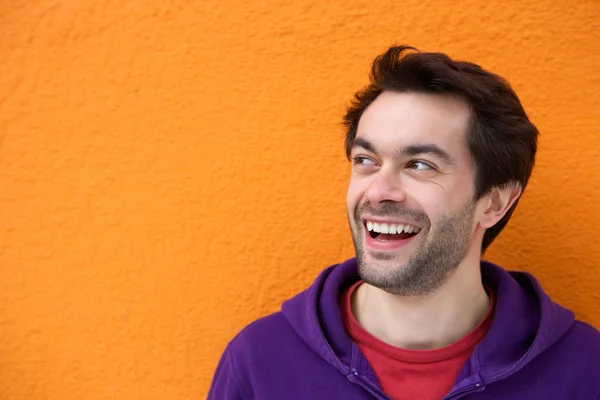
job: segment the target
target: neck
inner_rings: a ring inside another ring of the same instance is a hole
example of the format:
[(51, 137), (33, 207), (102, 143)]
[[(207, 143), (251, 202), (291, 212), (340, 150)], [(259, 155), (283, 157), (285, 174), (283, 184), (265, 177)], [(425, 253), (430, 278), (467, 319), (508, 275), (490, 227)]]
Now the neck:
[(359, 286), (352, 297), (352, 310), (360, 325), (377, 338), (393, 346), (408, 349), (428, 350), (444, 347), (453, 343), (465, 336), (481, 322), (489, 310), (490, 302), (481, 280), (480, 265), (480, 254), (467, 255), (467, 256), (448, 278), (447, 282), (433, 294), (426, 297), (408, 297), (393, 295), (366, 283)]

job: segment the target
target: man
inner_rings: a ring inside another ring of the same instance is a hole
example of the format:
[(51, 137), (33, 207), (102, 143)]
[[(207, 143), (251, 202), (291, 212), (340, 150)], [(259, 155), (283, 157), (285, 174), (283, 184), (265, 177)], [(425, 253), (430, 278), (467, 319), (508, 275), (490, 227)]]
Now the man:
[(375, 58), (370, 84), (356, 95), (345, 116), (347, 154), (353, 165), (347, 196), (348, 217), (357, 257), (323, 271), (310, 288), (284, 303), (281, 311), (250, 324), (229, 343), (216, 371), (208, 399), (460, 399), (600, 399), (600, 333), (587, 324), (574, 320), (574, 314), (551, 301), (531, 274), (507, 271), (480, 259), (483, 252), (506, 225), (530, 177), (536, 152), (538, 131), (529, 120), (515, 93), (503, 79), (468, 62), (457, 62), (440, 53), (426, 53), (400, 45)]

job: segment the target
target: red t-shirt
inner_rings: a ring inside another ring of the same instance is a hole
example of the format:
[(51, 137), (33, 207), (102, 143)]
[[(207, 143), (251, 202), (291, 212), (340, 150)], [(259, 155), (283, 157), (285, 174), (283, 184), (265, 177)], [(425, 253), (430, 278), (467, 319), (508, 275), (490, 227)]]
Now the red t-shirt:
[(473, 350), (486, 334), (493, 320), (494, 300), (492, 291), (488, 290), (491, 306), (485, 318), (467, 335), (453, 344), (443, 348), (432, 350), (409, 350), (393, 346), (378, 339), (366, 331), (358, 322), (353, 315), (351, 307), (351, 294), (363, 281), (359, 281), (344, 292), (341, 298), (341, 305), (342, 315), (347, 332), (369, 362), (383, 390), (391, 399), (398, 400), (440, 400), (451, 390), (460, 371)]

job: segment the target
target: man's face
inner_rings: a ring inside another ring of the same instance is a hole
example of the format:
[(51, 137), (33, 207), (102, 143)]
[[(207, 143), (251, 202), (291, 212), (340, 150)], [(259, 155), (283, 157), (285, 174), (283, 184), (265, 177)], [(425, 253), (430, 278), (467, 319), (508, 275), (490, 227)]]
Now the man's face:
[(463, 100), (447, 95), (384, 92), (367, 108), (361, 117), (351, 154), (352, 172), (347, 195), (348, 216), (357, 256), (359, 272), (364, 281), (391, 293), (402, 295), (427, 295), (438, 289), (462, 260), (471, 244), (476, 206), (474, 199), (475, 166), (467, 146), (466, 134), (470, 117), (469, 108)]

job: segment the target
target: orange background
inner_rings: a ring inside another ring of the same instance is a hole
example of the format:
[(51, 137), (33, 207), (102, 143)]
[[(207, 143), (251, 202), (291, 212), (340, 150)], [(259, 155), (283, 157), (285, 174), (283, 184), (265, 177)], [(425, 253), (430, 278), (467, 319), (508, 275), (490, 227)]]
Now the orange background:
[(278, 309), (281, 302), (308, 285), (323, 267), (353, 256), (345, 211), (345, 191), (349, 168), (343, 154), (341, 115), (353, 91), (365, 84), (370, 61), (392, 43), (404, 43), (474, 61), (508, 78), (542, 133), (538, 160), (532, 181), (511, 223), (486, 256), (507, 268), (531, 270), (555, 299), (576, 311), (579, 317), (600, 327), (600, 241), (600, 1), (519, 1), (338, 1), (189, 1), (43, 0), (32, 2), (0, 0), (0, 398), (37, 400), (80, 399), (197, 399), (205, 397), (218, 359), (227, 341), (249, 321)]

